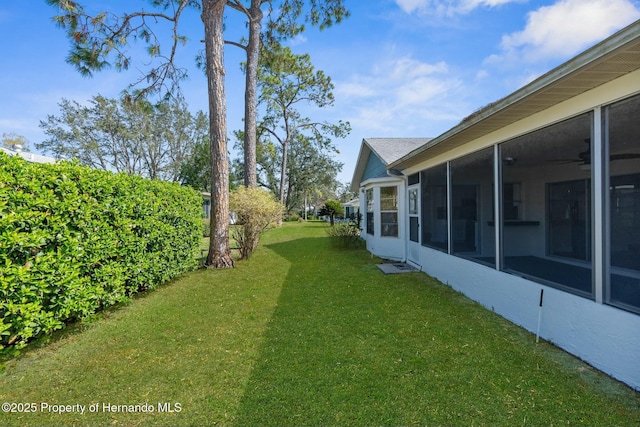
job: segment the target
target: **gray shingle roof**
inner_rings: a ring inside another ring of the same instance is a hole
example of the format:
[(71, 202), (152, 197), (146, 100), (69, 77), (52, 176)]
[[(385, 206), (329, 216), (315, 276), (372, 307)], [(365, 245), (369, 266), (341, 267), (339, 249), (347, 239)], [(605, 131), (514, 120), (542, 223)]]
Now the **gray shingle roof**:
[(434, 139), (432, 138), (365, 138), (364, 141), (379, 158), (387, 165), (394, 162), (408, 154), (412, 151)]

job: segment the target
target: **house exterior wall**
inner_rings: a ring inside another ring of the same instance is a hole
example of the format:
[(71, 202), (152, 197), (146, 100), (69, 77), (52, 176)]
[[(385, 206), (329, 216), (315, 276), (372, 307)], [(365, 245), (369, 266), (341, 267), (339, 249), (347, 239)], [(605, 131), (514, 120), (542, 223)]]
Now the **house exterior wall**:
[[(498, 314), (532, 332), (536, 332), (540, 290), (545, 289), (540, 332), (540, 337), (566, 350), (590, 364), (640, 391), (640, 316), (602, 303), (597, 292), (594, 300), (539, 283), (434, 249), (420, 246), (418, 264), (424, 272), (433, 276)], [(599, 107), (640, 93), (640, 71), (636, 71), (563, 102), (555, 106), (508, 125), (496, 131), (451, 150), (439, 154), (403, 171), (408, 176), (488, 147), (512, 140), (517, 137), (593, 110)], [(543, 167), (532, 172), (522, 171), (522, 181), (526, 183), (522, 202), (527, 221), (539, 221), (539, 234), (534, 237), (529, 233), (526, 238), (518, 234), (520, 230), (510, 231), (503, 244), (509, 248), (509, 255), (528, 254), (545, 256), (545, 233), (547, 229), (545, 209), (545, 189), (547, 173)], [(406, 259), (405, 251), (398, 245), (365, 234), (368, 250), (379, 256), (389, 257), (391, 253), (402, 254), (402, 259)], [(495, 226), (491, 226), (487, 218), (482, 218), (481, 227), (483, 251), (495, 248)], [(491, 204), (493, 183), (480, 181), (480, 204)], [(398, 218), (402, 221), (407, 222), (405, 197), (403, 197)], [(400, 240), (407, 240), (405, 223), (400, 228)], [(555, 179), (562, 180), (564, 176), (555, 169)], [(399, 194), (406, 195), (406, 188), (402, 182)], [(584, 178), (590, 178), (590, 172), (585, 171)], [(364, 187), (378, 184), (362, 183)]]
[[(433, 249), (422, 246), (420, 254), (420, 263), (422, 270), (513, 322), (532, 332), (536, 330), (540, 290), (545, 289), (540, 336), (636, 389), (640, 389), (640, 316), (601, 303), (550, 287)], [(404, 173), (413, 173), (478, 150), (503, 142), (629, 96), (640, 91), (640, 72), (634, 72), (504, 128), (413, 167)], [(523, 229), (510, 231), (503, 244), (510, 249), (510, 255), (529, 254), (545, 256), (545, 188), (547, 173), (544, 168), (523, 173), (522, 182), (527, 182), (522, 202), (526, 220), (539, 221), (539, 232), (535, 238), (523, 238), (519, 234)], [(483, 233), (495, 233), (491, 226), (489, 230), (483, 225)], [(481, 184), (485, 189), (482, 194), (491, 197), (486, 190), (488, 183)], [(590, 171), (584, 171), (584, 179), (590, 178)], [(563, 180), (556, 170), (555, 179)], [(490, 238), (482, 241), (492, 244)]]
[(613, 377), (640, 391), (640, 316), (589, 300), (463, 259), (433, 249), (422, 247), (420, 255), (422, 270), (512, 322), (535, 334), (539, 307), (540, 290), (544, 288), (544, 294), (540, 332), (540, 337), (560, 347)]

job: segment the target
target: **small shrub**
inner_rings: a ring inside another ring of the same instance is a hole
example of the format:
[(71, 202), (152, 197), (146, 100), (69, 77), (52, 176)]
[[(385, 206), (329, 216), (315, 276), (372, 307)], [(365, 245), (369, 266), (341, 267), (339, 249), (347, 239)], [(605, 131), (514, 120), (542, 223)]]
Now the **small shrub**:
[(257, 246), (261, 235), (267, 228), (275, 226), (281, 223), (284, 211), (282, 204), (275, 200), (272, 194), (264, 190), (257, 188), (249, 188), (241, 187), (231, 192), (229, 202), (230, 210), (236, 213), (238, 219), (237, 222), (238, 227), (234, 227), (231, 232), (233, 238), (237, 243), (240, 253), (240, 259), (248, 259)]
[(300, 216), (300, 215), (294, 212), (288, 215), (288, 221), (293, 221), (291, 222), (299, 221), (301, 217)]
[(331, 244), (334, 247), (344, 249), (354, 249), (363, 247), (364, 241), (361, 237), (360, 232), (359, 223), (355, 221), (351, 221), (347, 223), (339, 223), (329, 227), (327, 230), (327, 234), (329, 235)]

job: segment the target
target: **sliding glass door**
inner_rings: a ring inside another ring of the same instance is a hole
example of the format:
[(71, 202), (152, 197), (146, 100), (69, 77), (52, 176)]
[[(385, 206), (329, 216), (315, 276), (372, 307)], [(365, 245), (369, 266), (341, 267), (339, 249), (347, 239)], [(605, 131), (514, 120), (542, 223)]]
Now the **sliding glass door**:
[(576, 180), (547, 184), (547, 222), (547, 247), (549, 255), (584, 261), (589, 261), (591, 255), (590, 246), (591, 235), (590, 220), (590, 179)]

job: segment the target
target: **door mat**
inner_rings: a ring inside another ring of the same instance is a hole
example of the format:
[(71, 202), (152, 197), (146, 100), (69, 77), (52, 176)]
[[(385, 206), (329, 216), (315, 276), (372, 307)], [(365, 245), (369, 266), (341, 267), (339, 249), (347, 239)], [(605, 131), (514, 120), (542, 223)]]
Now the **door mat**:
[(380, 270), (385, 274), (395, 274), (413, 272), (418, 271), (418, 269), (408, 264), (404, 263), (384, 263), (377, 265)]

